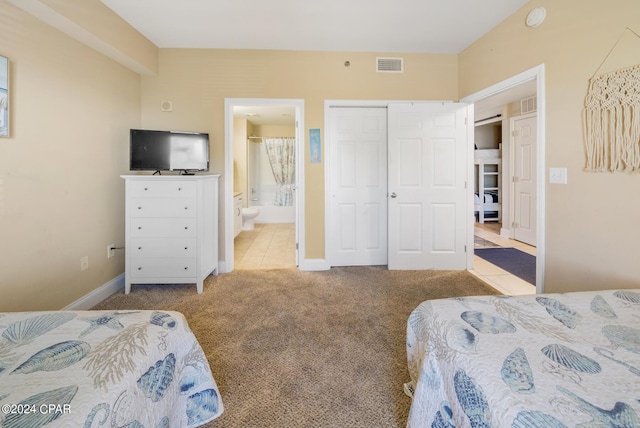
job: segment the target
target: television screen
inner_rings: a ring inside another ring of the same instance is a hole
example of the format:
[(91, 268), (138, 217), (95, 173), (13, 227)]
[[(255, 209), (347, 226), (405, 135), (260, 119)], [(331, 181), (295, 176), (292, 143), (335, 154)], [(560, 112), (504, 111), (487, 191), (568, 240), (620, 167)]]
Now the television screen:
[(209, 138), (207, 133), (198, 133), (150, 130), (130, 129), (130, 170), (167, 171), (209, 171)]

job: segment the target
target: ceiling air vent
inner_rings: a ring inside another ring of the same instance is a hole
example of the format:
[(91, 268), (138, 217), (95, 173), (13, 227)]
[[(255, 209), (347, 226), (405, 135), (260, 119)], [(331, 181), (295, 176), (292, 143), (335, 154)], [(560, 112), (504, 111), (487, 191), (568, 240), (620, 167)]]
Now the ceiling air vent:
[(378, 57), (376, 60), (376, 71), (380, 72), (403, 73), (403, 58), (382, 58)]
[(537, 110), (537, 99), (536, 95), (531, 97), (527, 98), (521, 100), (521, 114), (524, 114), (534, 112)]

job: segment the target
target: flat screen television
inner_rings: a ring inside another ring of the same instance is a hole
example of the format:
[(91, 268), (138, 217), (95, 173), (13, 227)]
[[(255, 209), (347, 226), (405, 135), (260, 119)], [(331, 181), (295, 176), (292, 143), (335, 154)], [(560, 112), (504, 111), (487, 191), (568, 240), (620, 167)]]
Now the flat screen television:
[(180, 171), (184, 173), (191, 171), (209, 171), (209, 137), (207, 133), (166, 131), (154, 130), (130, 129), (130, 170), (147, 171)]

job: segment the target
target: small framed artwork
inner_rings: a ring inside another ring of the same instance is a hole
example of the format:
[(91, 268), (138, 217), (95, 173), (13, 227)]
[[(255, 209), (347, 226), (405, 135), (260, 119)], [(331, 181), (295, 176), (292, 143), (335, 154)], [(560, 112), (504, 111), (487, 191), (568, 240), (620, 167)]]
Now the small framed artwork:
[(9, 62), (7, 57), (0, 56), (0, 137), (9, 137)]
[(309, 129), (309, 133), (310, 137), (309, 141), (310, 147), (310, 163), (321, 163), (322, 159), (321, 150), (321, 146), (320, 129)]

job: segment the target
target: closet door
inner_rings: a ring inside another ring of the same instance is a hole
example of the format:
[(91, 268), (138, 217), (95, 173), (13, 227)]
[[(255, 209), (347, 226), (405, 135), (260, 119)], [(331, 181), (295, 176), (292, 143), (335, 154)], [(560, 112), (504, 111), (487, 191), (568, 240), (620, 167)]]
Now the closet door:
[(330, 236), (328, 248), (328, 259), (331, 266), (379, 265), (387, 265), (387, 113), (384, 107), (357, 108), (353, 107), (335, 107), (330, 109), (329, 132), (330, 151), (329, 155), (330, 215)]
[(466, 104), (426, 102), (422, 103), (393, 103), (388, 106), (389, 124), (388, 156), (389, 228), (389, 246), (388, 269), (466, 269), (467, 227), (470, 221), (467, 205), (467, 156), (473, 129), (467, 122), (469, 108)]

